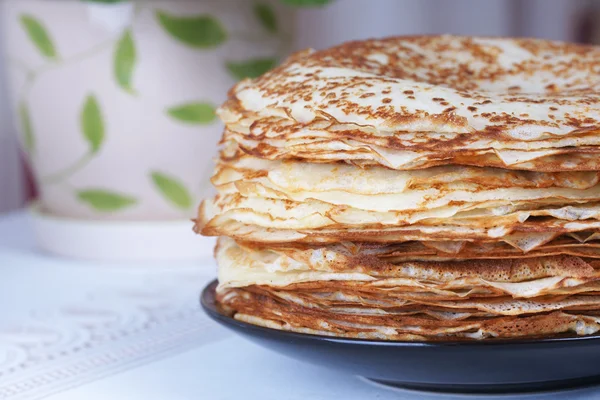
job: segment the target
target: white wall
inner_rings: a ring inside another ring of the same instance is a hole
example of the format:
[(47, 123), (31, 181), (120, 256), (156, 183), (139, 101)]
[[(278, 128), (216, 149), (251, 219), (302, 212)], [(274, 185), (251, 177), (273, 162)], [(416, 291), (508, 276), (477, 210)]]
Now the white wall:
[(447, 33), (467, 35), (516, 36), (531, 36), (554, 39), (573, 40), (575, 17), (580, 9), (589, 3), (584, 0), (337, 0), (326, 9), (306, 9), (299, 12), (297, 23), (298, 35), (297, 48), (324, 48), (344, 41), (364, 38), (397, 35)]

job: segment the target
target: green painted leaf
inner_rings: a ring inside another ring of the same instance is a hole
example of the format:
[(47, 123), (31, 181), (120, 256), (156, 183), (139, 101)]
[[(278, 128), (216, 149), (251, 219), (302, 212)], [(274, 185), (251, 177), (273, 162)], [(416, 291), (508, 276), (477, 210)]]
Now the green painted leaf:
[(206, 102), (196, 102), (187, 104), (179, 105), (168, 109), (167, 112), (170, 116), (180, 121), (192, 124), (202, 125), (209, 124), (215, 121), (216, 117), (215, 113), (216, 109), (214, 105)]
[(98, 211), (105, 212), (117, 211), (131, 206), (137, 203), (137, 201), (134, 197), (114, 192), (101, 189), (90, 189), (77, 192), (78, 199)]
[(246, 78), (254, 78), (258, 77), (276, 66), (277, 62), (276, 58), (258, 58), (254, 59), (238, 62), (227, 62), (226, 66), (231, 75), (236, 79), (240, 80)]
[(125, 90), (130, 93), (134, 93), (132, 86), (132, 80), (133, 72), (137, 59), (136, 49), (131, 30), (127, 29), (123, 34), (117, 45), (114, 57), (114, 75), (119, 85)]
[(256, 3), (253, 10), (255, 15), (265, 29), (272, 33), (276, 33), (278, 31), (278, 27), (276, 15), (271, 5), (264, 3)]
[(82, 132), (90, 147), (91, 153), (96, 153), (100, 148), (104, 140), (104, 126), (103, 119), (97, 99), (92, 94), (86, 98), (80, 118)]
[(26, 103), (22, 102), (19, 107), (19, 115), (21, 123), (21, 127), (23, 139), (23, 143), (27, 152), (32, 153), (35, 149), (35, 139), (34, 135), (28, 107)]
[(315, 6), (320, 7), (328, 4), (332, 2), (334, 0), (280, 0), (282, 3), (288, 5), (298, 7), (311, 7)]
[(219, 20), (209, 15), (200, 15), (192, 17), (182, 17), (174, 16), (162, 11), (157, 11), (156, 15), (162, 27), (175, 38), (186, 45), (197, 48), (208, 49), (217, 47), (227, 40), (227, 32)]
[(184, 209), (188, 209), (192, 207), (192, 198), (189, 192), (182, 183), (175, 178), (171, 177), (160, 172), (155, 171), (151, 173), (151, 177), (154, 184), (163, 196), (166, 199), (179, 208)]
[(20, 17), (21, 23), (31, 41), (32, 41), (38, 50), (46, 57), (50, 59), (56, 59), (58, 58), (55, 46), (46, 29), (35, 17), (25, 14)]

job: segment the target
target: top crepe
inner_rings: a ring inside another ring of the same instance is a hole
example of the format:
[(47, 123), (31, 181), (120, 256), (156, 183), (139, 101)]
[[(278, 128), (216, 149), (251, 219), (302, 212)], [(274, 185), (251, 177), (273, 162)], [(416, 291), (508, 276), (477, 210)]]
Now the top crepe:
[[(475, 38), (444, 36), (426, 37), (403, 37), (347, 43), (324, 51), (306, 51), (296, 54), (279, 67), (257, 79), (240, 82), (231, 90), (229, 99), (218, 112), (227, 125), (225, 140), (235, 140), (242, 149), (257, 156), (270, 159), (301, 158), (316, 162), (351, 160), (355, 163), (378, 163), (394, 169), (414, 169), (449, 163), (549, 171), (598, 169), (596, 153), (600, 152), (600, 99), (597, 94), (600, 89), (600, 48), (531, 39)], [(454, 154), (458, 150), (470, 154)]]

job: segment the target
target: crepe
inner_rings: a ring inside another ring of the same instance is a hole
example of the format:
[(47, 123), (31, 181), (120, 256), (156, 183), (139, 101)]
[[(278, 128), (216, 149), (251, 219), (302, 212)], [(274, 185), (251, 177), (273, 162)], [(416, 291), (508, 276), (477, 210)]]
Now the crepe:
[(219, 269), (218, 305), (237, 320), (268, 327), (304, 333), (385, 340), (463, 340), (593, 334), (600, 330), (600, 101), (600, 48), (532, 39), (484, 38), (431, 36), (390, 38), (347, 43), (325, 50), (300, 52), (260, 78), (243, 80), (231, 89), (227, 100), (217, 112), (226, 125), (212, 180), (218, 194), (200, 204), (194, 230), (203, 235), (220, 236), (215, 253)]
[[(318, 247), (284, 248), (258, 247), (254, 245), (241, 246), (231, 239), (221, 237), (215, 254), (219, 265), (219, 289), (230, 287), (240, 287), (254, 285), (267, 285), (281, 287), (315, 281), (361, 281), (361, 288), (365, 287), (364, 282), (369, 282), (379, 287), (398, 284), (400, 279), (404, 279), (404, 286), (411, 280), (427, 286), (443, 289), (456, 286), (448, 282), (461, 282), (460, 285), (477, 286), (485, 286), (487, 281), (493, 288), (495, 283), (510, 283), (527, 282), (523, 287), (536, 286), (534, 280), (555, 277), (574, 279), (564, 281), (569, 287), (574, 288), (576, 280), (581, 285), (598, 278), (594, 268), (600, 261), (591, 261), (586, 258), (569, 255), (558, 255), (517, 259), (493, 259), (445, 262), (431, 261), (425, 256), (420, 260), (399, 261), (391, 259), (380, 249), (367, 246), (363, 247), (352, 244), (334, 245)], [(540, 295), (528, 289), (528, 297)], [(517, 292), (509, 292), (512, 296), (520, 297)]]
[(328, 307), (323, 310), (277, 301), (271, 297), (263, 295), (256, 295), (248, 290), (234, 289), (218, 296), (224, 310), (233, 314), (235, 319), (253, 324), (270, 328), (312, 334), (365, 339), (410, 341), (423, 341), (501, 339), (553, 336), (560, 334), (590, 335), (600, 331), (600, 318), (594, 312), (578, 311), (564, 312), (558, 311), (526, 316), (504, 316), (482, 317), (478, 315), (470, 315), (466, 318), (460, 313), (437, 312), (437, 318), (435, 312), (417, 309), (407, 310), (408, 316), (400, 314), (368, 315), (350, 310), (340, 311)]
[[(397, 149), (374, 144), (372, 140), (368, 142), (346, 137), (331, 139), (315, 137), (315, 133), (302, 126), (302, 131), (308, 136), (291, 140), (285, 137), (277, 139), (257, 137), (227, 128), (222, 141), (232, 143), (237, 143), (244, 152), (263, 158), (272, 160), (285, 159), (300, 159), (317, 163), (343, 161), (359, 166), (378, 164), (392, 169), (405, 170), (421, 169), (442, 165), (460, 165), (483, 166), (523, 170), (556, 172), (557, 171), (595, 171), (599, 169), (598, 156), (600, 149), (593, 146), (540, 148), (536, 150), (489, 148), (474, 150), (462, 147), (451, 150)], [(538, 146), (551, 145), (547, 143), (538, 143)], [(563, 140), (563, 144), (573, 142)], [(560, 142), (553, 145), (559, 146)], [(596, 131), (592, 135), (597, 136)]]
[[(597, 332), (599, 321), (594, 313), (600, 304), (600, 273), (593, 267), (599, 263), (572, 256), (555, 256), (518, 260), (491, 260), (463, 262), (405, 262), (391, 263), (374, 256), (372, 251), (355, 250), (355, 254), (344, 254), (339, 245), (325, 248), (303, 248), (300, 255), (285, 249), (264, 249), (240, 246), (230, 239), (221, 238), (216, 253), (220, 268), (218, 296), (223, 307), (229, 309), (238, 319), (294, 331), (336, 335), (348, 324), (354, 328), (348, 331), (363, 337), (393, 340), (406, 339), (401, 335), (416, 334), (424, 338), (430, 336), (439, 337), (470, 338), (532, 336), (547, 333), (537, 323), (556, 324), (557, 317), (560, 322), (553, 332), (584, 331)], [(353, 336), (350, 332), (344, 331), (342, 336)], [(504, 326), (502, 331), (492, 327)], [(514, 328), (526, 323), (525, 328)]]
[(257, 79), (243, 81), (230, 90), (230, 98), (218, 112), (227, 125), (225, 139), (237, 142), (247, 152), (268, 159), (301, 158), (311, 161), (349, 160), (380, 164), (403, 170), (446, 164), (459, 164), (553, 171), (564, 170), (597, 170), (599, 104), (597, 94), (600, 85), (598, 59), (600, 51), (595, 47), (527, 39), (478, 38), (446, 36), (404, 37), (347, 43), (330, 49), (298, 53), (279, 67)]
[[(343, 163), (316, 164), (293, 160), (271, 161), (244, 154), (235, 146), (228, 146), (222, 151), (212, 180), (220, 195), (200, 206), (196, 230), (209, 235), (226, 235), (249, 241), (271, 241), (308, 240), (318, 234), (333, 240), (348, 238), (355, 240), (372, 240), (374, 230), (379, 237), (401, 226), (405, 233), (421, 229), (420, 235), (426, 240), (428, 235), (435, 239), (461, 239), (461, 231), (468, 238), (485, 236), (496, 237), (527, 228), (539, 232), (572, 232), (597, 228), (600, 214), (600, 188), (597, 172), (537, 172), (461, 166), (444, 166), (415, 171), (397, 171), (378, 166), (357, 167)], [(546, 218), (531, 227), (523, 226), (528, 220)], [(444, 231), (449, 231), (453, 237), (444, 236)], [(394, 235), (390, 240), (399, 240)], [(319, 237), (316, 241), (327, 240)]]

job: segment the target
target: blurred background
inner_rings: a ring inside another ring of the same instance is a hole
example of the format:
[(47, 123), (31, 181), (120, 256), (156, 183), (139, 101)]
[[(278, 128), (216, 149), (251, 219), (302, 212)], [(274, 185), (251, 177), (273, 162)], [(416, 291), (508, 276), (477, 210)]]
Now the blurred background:
[[(220, 0), (220, 4), (231, 3), (230, 7), (213, 11), (238, 24), (244, 25), (243, 13), (256, 20), (257, 30), (281, 32), (283, 42), (251, 43), (259, 54), (277, 47), (277, 59), (294, 50), (308, 47), (323, 48), (348, 40), (395, 35), (446, 33), (473, 35), (527, 36), (579, 42), (596, 42), (600, 40), (600, 2), (583, 0), (348, 0), (319, 1), (324, 6), (280, 8), (280, 4), (250, 0), (243, 1), (249, 8), (238, 7), (239, 0)], [(134, 63), (155, 63), (154, 69), (163, 69), (178, 63), (190, 63), (188, 71), (179, 67), (179, 73), (195, 73), (198, 81), (212, 79), (212, 63), (177, 53), (176, 49), (164, 59), (143, 48), (161, 45), (150, 30), (151, 19), (137, 21), (141, 28), (129, 28), (140, 47), (126, 41), (132, 37), (120, 36), (118, 20), (130, 10), (109, 11), (118, 1), (102, 1), (93, 6), (100, 8), (85, 12), (72, 9), (76, 21), (56, 19), (58, 7), (82, 7), (81, 1), (57, 0), (5, 0), (0, 17), (0, 43), (4, 43), (0, 58), (0, 212), (7, 212), (21, 207), (39, 191), (32, 174), (31, 158), (22, 149), (24, 131), (31, 130), (45, 137), (37, 137), (38, 151), (54, 152), (54, 159), (69, 159), (67, 154), (61, 155), (63, 139), (57, 132), (55, 148), (43, 141), (59, 130), (68, 130), (70, 125), (61, 122), (61, 107), (71, 107), (70, 95), (61, 89), (61, 76), (55, 75), (56, 84), (39, 82), (39, 88), (32, 90), (30, 102), (42, 109), (52, 110), (50, 117), (37, 119), (29, 115), (30, 122), (23, 118), (23, 103), (18, 98), (19, 85), (25, 85), (29, 69), (44, 68), (44, 63), (52, 58), (52, 51), (62, 52), (75, 51), (81, 42), (72, 48), (60, 42), (70, 36), (86, 37), (86, 24), (104, 20), (104, 30), (115, 34), (115, 49), (107, 49), (108, 56), (125, 50), (123, 79), (127, 80)], [(201, 169), (214, 152), (220, 129), (219, 123), (215, 121), (203, 140), (186, 143), (177, 138), (157, 140), (163, 151), (177, 153), (183, 144), (193, 158), (184, 159), (189, 168)], [(165, 197), (177, 206), (192, 209), (203, 191), (179, 189), (177, 179), (169, 180), (170, 174), (153, 172), (152, 178), (155, 185), (172, 190)], [(122, 112), (98, 133), (125, 136), (136, 127), (123, 122), (132, 112), (115, 95), (105, 94), (107, 103), (115, 102), (120, 105), (109, 113)], [(197, 91), (223, 92), (213, 102), (223, 101), (226, 89), (236, 80), (227, 78), (210, 87), (199, 84), (190, 88)], [(176, 118), (192, 111), (192, 122), (201, 121), (204, 109), (184, 107), (172, 110)], [(193, 10), (183, 6), (170, 12), (173, 17), (188, 18), (208, 12), (203, 9)], [(140, 66), (136, 83), (143, 93), (143, 80), (157, 80), (151, 66), (144, 69)], [(154, 98), (168, 97), (170, 88), (155, 85), (145, 93)], [(34, 170), (38, 176), (51, 164), (40, 159)], [(80, 178), (74, 173), (74, 186), (86, 179), (96, 179), (93, 173), (86, 175), (83, 171)], [(102, 210), (103, 205), (79, 192), (79, 198)], [(127, 207), (130, 198), (124, 195), (108, 200)], [(243, 43), (228, 49), (225, 58), (245, 49)], [(128, 168), (127, 162), (118, 161), (115, 151), (111, 162), (118, 163), (121, 171)], [(102, 35), (96, 26), (88, 35), (91, 42)], [(85, 136), (95, 152), (99, 145), (89, 135)], [(159, 205), (154, 205), (157, 215), (171, 216), (167, 211), (159, 211)], [(38, 41), (32, 46), (21, 42), (37, 37)], [(187, 3), (217, 3), (213, 0), (195, 0)], [(171, 128), (158, 122), (152, 125), (167, 130)], [(179, 167), (172, 163), (163, 170), (175, 170)], [(255, 62), (250, 67), (260, 69), (266, 66)], [(131, 218), (140, 218), (143, 214), (130, 213)], [(172, 0), (167, 3), (186, 3), (186, 0)], [(137, 4), (152, 5), (152, 1), (141, 1)], [(127, 127), (120, 130), (116, 124), (121, 122)], [(72, 85), (82, 84), (81, 80), (73, 79)], [(147, 218), (153, 211), (150, 207), (145, 211)], [(95, 217), (82, 211), (82, 217)], [(207, 179), (205, 174), (192, 179)], [(88, 110), (95, 105), (87, 101)], [(170, 33), (177, 36), (176, 26)], [(198, 98), (204, 98), (204, 93), (197, 93)], [(26, 51), (42, 53), (30, 55)], [(123, 150), (118, 157), (128, 154)], [(264, 60), (256, 57), (249, 60)]]

